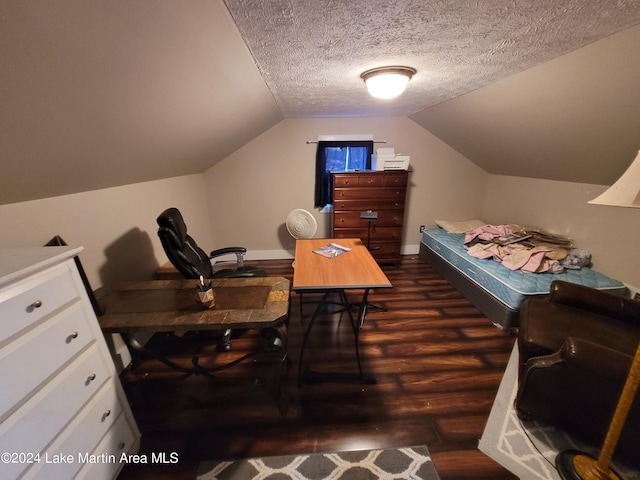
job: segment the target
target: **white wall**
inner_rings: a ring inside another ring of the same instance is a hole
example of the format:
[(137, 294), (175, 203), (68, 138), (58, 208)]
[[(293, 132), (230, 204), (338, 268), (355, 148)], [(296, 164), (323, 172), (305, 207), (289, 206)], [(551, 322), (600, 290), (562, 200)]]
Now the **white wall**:
[(594, 269), (613, 277), (633, 287), (640, 287), (640, 259), (638, 243), (640, 236), (640, 210), (636, 209), (591, 205), (586, 203), (607, 189), (604, 186), (506, 176), (493, 175), (489, 177), (487, 193), (484, 204), (483, 219), (490, 223), (513, 223), (536, 226), (552, 232), (567, 235), (574, 239), (576, 247), (591, 251)]
[(312, 212), (318, 223), (317, 237), (328, 236), (329, 217), (313, 208), (316, 145), (305, 142), (317, 140), (317, 135), (373, 133), (375, 141), (386, 140), (387, 144), (374, 146), (395, 147), (396, 152), (411, 156), (411, 174), (405, 218), (404, 253), (417, 253), (420, 239), (419, 225), (433, 225), (436, 218), (464, 219), (480, 216), (487, 176), (485, 172), (409, 119), (401, 117), (392, 118), (338, 119), (285, 119), (205, 172), (206, 190), (214, 227), (213, 235), (216, 246), (240, 244), (248, 248), (248, 258), (285, 258), (293, 254), (294, 242), (284, 228), (286, 216), (293, 208), (303, 208)]
[(534, 225), (573, 237), (577, 246), (591, 251), (595, 268), (634, 287), (640, 287), (640, 264), (638, 252), (640, 233), (640, 211), (586, 204), (607, 188), (602, 186), (494, 175), (490, 176), (409, 119), (403, 118), (372, 119), (326, 119), (284, 120), (237, 151), (202, 175), (193, 175), (0, 206), (0, 222), (4, 225), (0, 247), (39, 246), (58, 234), (69, 244), (85, 246), (81, 259), (94, 289), (113, 281), (151, 278), (155, 267), (167, 261), (157, 236), (155, 218), (165, 207), (176, 206), (182, 211), (190, 233), (206, 250), (235, 244), (247, 246), (250, 258), (285, 258), (292, 254), (294, 242), (283, 227), (286, 216), (294, 207), (311, 210), (319, 222), (318, 236), (327, 236), (328, 218), (313, 208), (313, 193), (315, 144), (305, 144), (323, 134), (373, 133), (376, 140), (384, 140), (398, 152), (410, 155), (412, 169), (405, 223), (405, 253), (417, 253), (420, 225), (433, 226), (435, 219), (462, 220), (478, 217), (493, 223), (511, 222)]
[(284, 120), (201, 175), (193, 175), (0, 206), (0, 221), (4, 226), (0, 247), (40, 246), (58, 234), (70, 245), (82, 245), (85, 249), (80, 256), (93, 289), (118, 280), (150, 279), (156, 267), (167, 261), (157, 236), (156, 216), (166, 207), (175, 206), (182, 211), (190, 233), (206, 251), (225, 246), (240, 245), (249, 248), (248, 258), (286, 258), (292, 255), (294, 243), (284, 228), (284, 219), (293, 208), (304, 208), (313, 212), (320, 224), (318, 236), (327, 236), (328, 217), (317, 212), (313, 207), (315, 144), (306, 144), (306, 140), (316, 140), (318, 134), (373, 133), (376, 140), (385, 140), (400, 153), (411, 155), (412, 170), (405, 221), (405, 253), (415, 253), (418, 249), (420, 224), (432, 225), (436, 218), (461, 219), (480, 216), (487, 174), (407, 118), (339, 119)]
[(168, 179), (14, 204), (0, 205), (0, 223), (4, 226), (0, 240), (0, 247), (40, 246), (59, 234), (68, 245), (82, 245), (85, 250), (79, 255), (93, 289), (115, 281), (151, 279), (155, 268), (167, 260), (157, 235), (156, 217), (167, 207), (174, 206), (181, 210), (192, 235), (205, 246), (212, 243), (210, 217), (205, 200), (203, 175), (192, 175)]

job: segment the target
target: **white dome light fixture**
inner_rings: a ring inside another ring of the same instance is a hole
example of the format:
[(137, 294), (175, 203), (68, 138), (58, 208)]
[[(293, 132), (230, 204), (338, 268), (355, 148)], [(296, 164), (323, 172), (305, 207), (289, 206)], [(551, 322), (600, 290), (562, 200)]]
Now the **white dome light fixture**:
[(389, 66), (376, 68), (366, 71), (360, 75), (364, 81), (370, 94), (377, 98), (386, 99), (395, 98), (404, 92), (409, 81), (417, 71), (411, 67), (401, 66)]

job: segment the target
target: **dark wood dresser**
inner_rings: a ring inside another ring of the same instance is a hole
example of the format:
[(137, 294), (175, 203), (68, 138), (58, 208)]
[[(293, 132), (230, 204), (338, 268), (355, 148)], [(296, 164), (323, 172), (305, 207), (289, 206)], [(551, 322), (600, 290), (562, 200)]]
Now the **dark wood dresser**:
[(377, 219), (371, 220), (370, 247), (372, 255), (378, 263), (396, 263), (400, 261), (400, 253), (402, 242), (405, 203), (409, 171), (359, 171), (351, 172), (332, 173), (332, 190), (333, 210), (331, 226), (333, 238), (360, 238), (366, 246), (368, 237), (368, 220), (361, 217), (362, 212), (369, 211), (377, 212)]

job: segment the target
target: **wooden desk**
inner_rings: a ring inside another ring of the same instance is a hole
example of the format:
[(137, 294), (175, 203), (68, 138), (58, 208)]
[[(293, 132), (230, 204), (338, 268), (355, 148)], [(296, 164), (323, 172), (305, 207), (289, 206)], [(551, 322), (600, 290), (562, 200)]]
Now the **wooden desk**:
[(95, 294), (105, 312), (98, 320), (103, 331), (109, 333), (138, 332), (142, 331), (167, 332), (178, 330), (224, 330), (228, 328), (263, 328), (281, 323), (288, 313), (290, 281), (283, 277), (248, 277), (244, 278), (227, 278), (210, 280), (217, 304), (210, 310), (197, 302), (196, 288), (198, 284), (198, 280), (161, 280), (142, 282), (125, 282), (110, 288), (101, 289)]
[[(324, 294), (307, 326), (300, 354), (299, 369), (299, 386), (306, 379), (332, 379), (343, 380), (346, 376), (342, 374), (321, 374), (315, 373), (307, 374), (303, 372), (303, 358), (308, 338), (316, 319), (332, 293), (339, 293), (344, 302), (352, 324), (355, 340), (356, 357), (359, 374), (358, 379), (367, 383), (376, 383), (373, 379), (365, 377), (362, 369), (359, 351), (359, 331), (363, 327), (368, 305), (368, 295), (371, 288), (392, 288), (391, 283), (360, 239), (309, 239), (311, 240), (296, 240), (295, 265), (293, 283), (293, 290), (300, 293), (309, 292), (320, 292)], [(333, 258), (327, 258), (312, 251), (334, 242), (352, 249), (350, 251)], [(345, 290), (364, 290), (362, 299), (358, 306), (357, 322), (351, 313), (351, 307), (346, 300)]]
[(194, 357), (192, 368), (186, 368), (173, 362), (168, 358), (146, 349), (136, 341), (132, 334), (136, 332), (171, 332), (179, 330), (208, 330), (225, 331), (229, 329), (259, 329), (263, 340), (263, 350), (250, 353), (233, 361), (233, 365), (257, 354), (267, 352), (279, 354), (283, 363), (287, 357), (286, 337), (289, 303), (290, 281), (283, 277), (248, 277), (210, 280), (216, 301), (215, 307), (209, 309), (197, 302), (197, 280), (169, 280), (121, 283), (111, 288), (97, 290), (96, 297), (106, 313), (97, 319), (104, 333), (120, 333), (132, 352), (158, 359), (170, 367), (185, 373), (207, 374), (222, 368), (208, 368), (198, 364), (198, 358)]
[[(387, 288), (393, 287), (389, 281), (360, 239), (310, 239), (310, 240), (296, 240), (295, 265), (293, 287), (294, 291), (314, 290), (335, 288), (340, 289)], [(349, 252), (330, 259), (314, 253), (314, 250), (334, 242), (353, 249)]]

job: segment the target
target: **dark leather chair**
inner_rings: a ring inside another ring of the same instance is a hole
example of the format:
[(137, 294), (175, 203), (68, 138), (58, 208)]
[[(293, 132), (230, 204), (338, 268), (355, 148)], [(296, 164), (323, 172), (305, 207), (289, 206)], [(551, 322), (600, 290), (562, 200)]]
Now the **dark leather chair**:
[[(208, 255), (200, 248), (192, 237), (188, 235), (187, 228), (181, 213), (177, 208), (172, 207), (165, 210), (156, 218), (159, 226), (158, 235), (167, 256), (176, 269), (187, 279), (199, 279), (201, 275), (204, 279), (223, 278), (252, 277), (266, 277), (266, 272), (255, 267), (244, 265), (244, 255), (247, 249), (243, 247), (230, 247), (214, 250)], [(236, 254), (236, 259), (230, 267), (226, 262), (223, 268), (217, 269), (212, 265), (212, 259), (231, 254)], [(228, 330), (225, 334), (220, 346), (225, 350), (229, 350), (231, 345), (229, 339), (232, 331)]]
[[(179, 210), (173, 207), (167, 209), (160, 214), (157, 219), (159, 227), (158, 232), (162, 245), (167, 256), (176, 269), (187, 279), (198, 279), (202, 275), (205, 279), (218, 278), (255, 277), (263, 277), (267, 274), (262, 270), (249, 266), (244, 266), (244, 255), (247, 249), (243, 247), (227, 247), (211, 251), (208, 256), (187, 233), (187, 227)], [(230, 254), (236, 254), (236, 262), (232, 267), (215, 270), (212, 264), (213, 259)]]
[[(552, 284), (550, 293), (546, 298), (526, 300), (520, 311), (518, 339), (519, 359), (519, 376), (515, 407), (519, 417), (526, 420), (538, 420), (558, 427), (596, 448), (601, 448), (640, 339), (640, 302), (587, 287), (565, 282), (556, 281)], [(616, 450), (616, 456), (635, 466), (640, 466), (640, 399), (635, 399)]]

